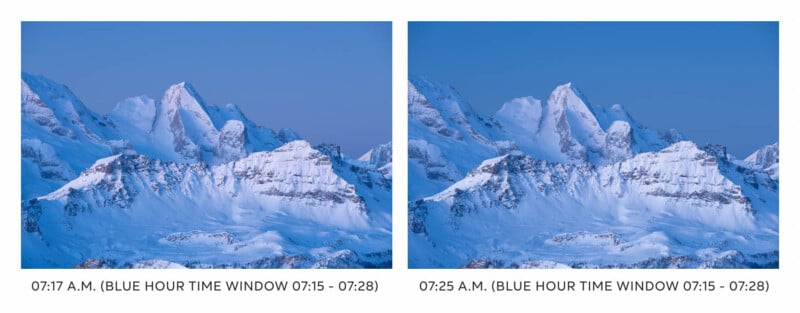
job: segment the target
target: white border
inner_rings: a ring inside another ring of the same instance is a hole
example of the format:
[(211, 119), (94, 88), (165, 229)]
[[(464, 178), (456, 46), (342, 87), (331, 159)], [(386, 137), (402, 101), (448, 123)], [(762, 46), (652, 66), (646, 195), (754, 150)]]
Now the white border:
[[(540, 1), (528, 3), (521, 1), (352, 1), (296, 1), (257, 5), (245, 0), (211, 1), (67, 1), (47, 0), (4, 4), (0, 14), (2, 49), (0, 84), (2, 143), (10, 147), (0, 156), (1, 172), (7, 174), (0, 196), (3, 204), (0, 218), (5, 256), (0, 259), (0, 297), (12, 301), (4, 306), (9, 309), (102, 311), (154, 309), (160, 311), (175, 309), (183, 311), (218, 311), (291, 309), (315, 309), (343, 311), (415, 310), (430, 311), (437, 309), (477, 311), (515, 309), (528, 311), (575, 310), (626, 311), (687, 309), (693, 311), (708, 308), (739, 311), (785, 311), (784, 304), (792, 305), (798, 289), (793, 278), (797, 276), (797, 201), (793, 191), (797, 190), (796, 173), (797, 148), (792, 134), (797, 133), (797, 65), (799, 34), (796, 10), (785, 1), (588, 1)], [(20, 270), (19, 173), (20, 114), (18, 107), (20, 60), (20, 22), (24, 20), (160, 20), (393, 21), (393, 80), (394, 206), (394, 270), (145, 270), (137, 271), (115, 270), (80, 271), (64, 270)], [(407, 21), (444, 21), (448, 20), (473, 21), (634, 20), (755, 20), (780, 22), (780, 105), (781, 181), (780, 244), (781, 262), (779, 270), (409, 270), (407, 266), (407, 163), (407, 116), (406, 111)], [(103, 294), (35, 293), (30, 291), (31, 280), (110, 280), (130, 280), (253, 280), (379, 280), (380, 288), (378, 294), (296, 293), (151, 293)], [(769, 280), (772, 286), (769, 293), (628, 293), (515, 293), (493, 294), (418, 292), (420, 280), (493, 280), (505, 280), (713, 280), (724, 282), (731, 280)]]

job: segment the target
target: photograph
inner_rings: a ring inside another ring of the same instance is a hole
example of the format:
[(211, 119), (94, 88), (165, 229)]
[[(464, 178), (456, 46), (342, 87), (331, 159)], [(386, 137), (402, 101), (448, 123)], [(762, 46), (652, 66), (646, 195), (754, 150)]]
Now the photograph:
[(59, 22), (21, 21), (21, 269), (150, 269), (157, 268), (226, 269), (299, 268), (392, 268), (392, 22)]
[(410, 22), (408, 29), (408, 268), (444, 269), (467, 268), (577, 268), (586, 269), (779, 268), (778, 22)]

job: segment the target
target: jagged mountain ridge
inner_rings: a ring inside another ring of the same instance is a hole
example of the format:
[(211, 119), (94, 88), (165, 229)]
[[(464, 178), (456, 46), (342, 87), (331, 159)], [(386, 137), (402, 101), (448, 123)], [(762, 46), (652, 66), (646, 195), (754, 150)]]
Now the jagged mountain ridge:
[(108, 117), (118, 131), (124, 132), (126, 137), (131, 139), (132, 146), (143, 153), (164, 160), (187, 162), (203, 161), (213, 164), (229, 161), (246, 154), (258, 151), (273, 150), (284, 143), (301, 138), (290, 130), (283, 130), (279, 133), (257, 125), (245, 117), (235, 105), (215, 106), (207, 105), (190, 83), (182, 82), (169, 87), (160, 101), (153, 100), (143, 96), (130, 98), (117, 104)]
[(409, 80), (409, 140), (416, 140), (414, 149), (421, 150), (427, 143), (460, 156), (451, 158), (445, 157), (462, 175), (488, 158), (516, 150), (535, 156), (540, 159), (557, 162), (607, 164), (630, 158), (636, 153), (657, 151), (683, 138), (675, 129), (660, 133), (642, 126), (637, 122), (618, 104), (608, 108), (591, 105), (576, 87), (569, 83), (557, 87), (545, 103), (532, 97), (515, 98), (507, 102), (491, 117), (482, 117), (451, 87), (447, 87), (423, 77), (411, 76)]
[[(283, 129), (278, 132), (258, 125), (246, 118), (234, 104), (219, 106), (207, 105), (189, 83), (183, 82), (170, 86), (160, 100), (154, 100), (144, 96), (132, 97), (119, 102), (114, 109), (105, 116), (101, 116), (87, 108), (69, 88), (44, 77), (23, 73), (22, 78), (22, 138), (39, 140), (42, 144), (27, 144), (22, 150), (52, 149), (59, 154), (70, 155), (65, 160), (60, 158), (52, 161), (68, 164), (70, 172), (78, 173), (100, 158), (119, 153), (137, 153), (159, 159), (180, 162), (202, 162), (216, 164), (230, 161), (254, 152), (272, 150), (285, 143), (302, 138), (290, 129)], [(29, 179), (23, 198), (38, 196), (54, 190), (55, 185), (62, 184), (63, 180), (41, 177), (41, 179)], [(23, 172), (36, 173), (38, 165), (37, 159), (23, 157)]]
[[(532, 97), (511, 99), (491, 118), (481, 119), (499, 130), (483, 136), (494, 141), (474, 143), (439, 130), (456, 128), (447, 110), (437, 110), (438, 101), (458, 101), (445, 94), (409, 97), (409, 263), (410, 267), (583, 267), (777, 267), (777, 204), (778, 186), (777, 179), (752, 162), (739, 162), (713, 145), (699, 148), (676, 131), (656, 132), (640, 125), (618, 105), (603, 107), (592, 105), (571, 83), (557, 87), (545, 103)], [(419, 90), (447, 90), (443, 86), (419, 88), (420, 84), (438, 85), (430, 80), (411, 77), (409, 95)], [(430, 108), (424, 115), (411, 107)], [(494, 154), (487, 150), (485, 146), (495, 147)]]
[(372, 148), (366, 153), (359, 157), (359, 160), (364, 161), (376, 168), (385, 176), (391, 179), (392, 171), (392, 146), (391, 142)]
[[(42, 77), (23, 73), (21, 87), (22, 169), (22, 178), (23, 184), (22, 197), (27, 198), (44, 194), (51, 191), (72, 178), (99, 158), (110, 155), (118, 148), (125, 145), (119, 141), (110, 141), (104, 137), (113, 134), (112, 128), (97, 114), (88, 109), (66, 86), (53, 82)], [(68, 154), (72, 156), (68, 159), (62, 159), (60, 154)], [(60, 175), (52, 175), (54, 166), (62, 168), (54, 171)]]
[[(187, 267), (391, 267), (391, 159), (383, 159), (380, 164), (349, 159), (338, 153), (334, 156), (327, 152), (340, 149), (331, 143), (313, 147), (292, 130), (283, 129), (276, 133), (247, 119), (235, 105), (215, 106), (206, 104), (192, 86), (185, 82), (171, 86), (160, 101), (141, 96), (123, 100), (105, 118), (91, 112), (67, 87), (44, 78), (23, 73), (22, 91), (23, 235), (23, 267), (155, 267), (172, 264)], [(391, 155), (391, 147), (380, 146), (381, 155)]]
[(778, 179), (779, 148), (777, 141), (776, 143), (762, 147), (743, 160), (752, 166), (761, 169), (768, 173), (773, 179)]

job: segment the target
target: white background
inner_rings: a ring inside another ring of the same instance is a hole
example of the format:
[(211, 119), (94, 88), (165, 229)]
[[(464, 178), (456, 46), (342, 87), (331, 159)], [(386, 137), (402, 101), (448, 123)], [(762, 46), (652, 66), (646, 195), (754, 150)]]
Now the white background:
[[(59, 310), (88, 312), (148, 310), (213, 311), (268, 311), (277, 309), (355, 311), (410, 310), (428, 312), (437, 309), (479, 311), (521, 310), (526, 311), (578, 310), (634, 312), (680, 310), (787, 311), (796, 308), (798, 291), (797, 224), (796, 148), (798, 91), (798, 16), (790, 1), (522, 1), (493, 0), (489, 1), (288, 1), (278, 4), (252, 4), (259, 1), (139, 1), (28, 1), (16, 4), (4, 0), (0, 6), (0, 63), (0, 120), (3, 151), (0, 162), (3, 178), (0, 190), (0, 232), (4, 252), (0, 262), (0, 297), (4, 311), (30, 310), (36, 312)], [(394, 269), (387, 270), (20, 270), (20, 113), (18, 104), (20, 88), (20, 22), (39, 20), (133, 20), (137, 21), (160, 20), (343, 21), (393, 21), (393, 51), (394, 235), (393, 239)], [(780, 142), (781, 146), (780, 219), (780, 270), (407, 270), (407, 144), (407, 21), (548, 21), (619, 20), (780, 21)], [(377, 293), (343, 293), (328, 291), (322, 293), (266, 292), (101, 293), (33, 292), (30, 283), (35, 280), (183, 280), (324, 280), (328, 286), (342, 280), (378, 280), (380, 288)], [(695, 292), (585, 292), (557, 293), (538, 292), (498, 293), (421, 292), (418, 287), (421, 280), (516, 280), (712, 280), (727, 285), (730, 280), (769, 280), (769, 293)]]

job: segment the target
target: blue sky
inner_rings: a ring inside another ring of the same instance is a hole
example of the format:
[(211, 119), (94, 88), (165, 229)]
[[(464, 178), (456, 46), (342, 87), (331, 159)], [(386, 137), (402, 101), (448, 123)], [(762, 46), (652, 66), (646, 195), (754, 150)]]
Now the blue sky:
[(449, 23), (410, 22), (408, 30), (409, 44), (409, 72), (452, 85), (463, 95), (478, 112), (491, 115), (506, 101), (514, 97), (531, 96), (545, 100), (557, 85), (572, 81), (594, 105), (607, 106), (618, 103), (643, 125), (658, 129), (676, 128), (697, 144), (716, 143), (727, 145), (730, 152), (742, 159), (761, 146), (778, 141), (778, 22), (601, 22), (583, 23), (555, 22)]
[(286, 126), (315, 144), (324, 142), (341, 144), (344, 153), (356, 157), (373, 146), (391, 141), (391, 22), (357, 22), (189, 23), (183, 22), (71, 23), (24, 22), (22, 26), (22, 71), (38, 74), (67, 85), (91, 108), (101, 114), (109, 113), (117, 102), (131, 96), (144, 95), (159, 100), (169, 85), (183, 81), (189, 81), (208, 104), (219, 105), (230, 103), (238, 105), (247, 117), (263, 126), (277, 130)]

